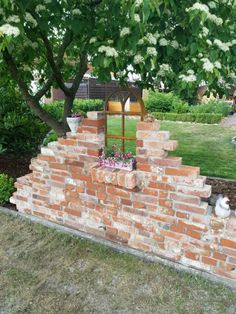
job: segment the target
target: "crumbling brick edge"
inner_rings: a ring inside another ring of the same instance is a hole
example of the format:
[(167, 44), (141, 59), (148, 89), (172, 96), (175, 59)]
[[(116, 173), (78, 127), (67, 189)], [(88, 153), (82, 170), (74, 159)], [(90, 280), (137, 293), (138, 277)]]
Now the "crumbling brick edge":
[(103, 245), (114, 251), (124, 254), (129, 254), (134, 256), (145, 261), (156, 263), (160, 263), (170, 267), (176, 269), (177, 272), (182, 271), (193, 275), (200, 276), (205, 279), (209, 280), (214, 283), (218, 284), (222, 284), (235, 290), (236, 292), (236, 282), (232, 280), (219, 277), (200, 269), (198, 269), (190, 265), (186, 266), (177, 262), (177, 261), (174, 262), (165, 257), (143, 252), (105, 239), (103, 238), (79, 231), (75, 229), (46, 220), (39, 217), (34, 216), (25, 214), (20, 212), (11, 210), (5, 207), (0, 207), (0, 213), (13, 216), (33, 223), (40, 224), (48, 228), (55, 229), (58, 233), (66, 234), (98, 244)]

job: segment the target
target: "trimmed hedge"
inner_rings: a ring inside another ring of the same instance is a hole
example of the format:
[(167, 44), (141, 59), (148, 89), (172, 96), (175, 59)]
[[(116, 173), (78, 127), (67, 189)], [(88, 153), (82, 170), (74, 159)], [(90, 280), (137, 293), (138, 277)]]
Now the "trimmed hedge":
[[(102, 111), (104, 108), (104, 101), (100, 99), (75, 99), (74, 102), (73, 107), (73, 111), (76, 112), (81, 112), (82, 115), (86, 117), (88, 111)], [(64, 101), (53, 101), (53, 102), (46, 104), (43, 105), (43, 108), (51, 115), (56, 119), (61, 122), (63, 114)]]
[(220, 122), (222, 118), (222, 115), (220, 114), (209, 114), (211, 113), (197, 114), (187, 113), (183, 114), (173, 113), (153, 112), (152, 114), (156, 119), (161, 120), (177, 121), (190, 122), (202, 123), (211, 124), (215, 124)]

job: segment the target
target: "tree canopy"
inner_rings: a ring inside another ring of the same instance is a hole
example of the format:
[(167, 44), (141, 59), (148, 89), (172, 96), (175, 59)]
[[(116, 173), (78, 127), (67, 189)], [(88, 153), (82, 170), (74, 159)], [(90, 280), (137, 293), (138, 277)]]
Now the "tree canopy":
[[(100, 80), (107, 81), (111, 80), (111, 73), (124, 84), (128, 81), (129, 72), (140, 76), (139, 84), (143, 87), (150, 87), (162, 80), (171, 90), (175, 91), (183, 97), (192, 97), (198, 87), (203, 81), (207, 83), (210, 89), (217, 92), (223, 91), (235, 82), (236, 40), (235, 36), (236, 30), (236, 0), (224, 0), (202, 1), (197, 2), (190, 0), (85, 0), (0, 0), (1, 5), (0, 14), (0, 79), (5, 81), (10, 77), (17, 83), (24, 98), (37, 115), (61, 135), (66, 129), (65, 117), (71, 112), (76, 92), (89, 63), (93, 65), (95, 73)], [(41, 98), (49, 92), (52, 86), (61, 88), (65, 96), (64, 118), (62, 123), (56, 121), (45, 112), (40, 104)], [(32, 82), (37, 78), (37, 91), (32, 86)], [(71, 88), (65, 83), (72, 80)]]

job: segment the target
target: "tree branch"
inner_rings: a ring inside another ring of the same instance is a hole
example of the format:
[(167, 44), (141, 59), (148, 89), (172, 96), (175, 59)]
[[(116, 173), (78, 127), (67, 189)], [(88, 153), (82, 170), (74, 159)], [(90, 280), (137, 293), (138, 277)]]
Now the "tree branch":
[(10, 72), (12, 77), (17, 83), (25, 101), (26, 101), (34, 112), (46, 123), (60, 135), (64, 134), (63, 133), (63, 128), (61, 123), (60, 123), (44, 110), (39, 104), (37, 100), (33, 96), (29, 94), (27, 85), (25, 83), (21, 78), (19, 74), (19, 72), (15, 63), (12, 57), (7, 48), (6, 49), (2, 51), (3, 58)]
[[(66, 48), (69, 46), (72, 41), (73, 37), (73, 34), (71, 30), (67, 30), (65, 34), (64, 39), (61, 46), (60, 46), (56, 60), (55, 64), (56, 68), (59, 68), (61, 66)], [(48, 91), (52, 83), (54, 78), (54, 74), (51, 75), (51, 76), (45, 84), (43, 88), (37, 92), (37, 93), (35, 96), (38, 100)]]
[(87, 58), (86, 54), (81, 54), (80, 57), (80, 61), (79, 68), (73, 81), (72, 85), (70, 89), (73, 96), (75, 96), (76, 93), (79, 87), (81, 81), (88, 68), (87, 65)]

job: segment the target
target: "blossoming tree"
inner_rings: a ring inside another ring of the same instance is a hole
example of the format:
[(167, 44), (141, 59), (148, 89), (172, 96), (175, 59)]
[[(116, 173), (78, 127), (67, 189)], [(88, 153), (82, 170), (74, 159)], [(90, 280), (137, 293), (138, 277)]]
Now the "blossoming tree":
[[(180, 1), (168, 0), (64, 0), (0, 0), (0, 80), (5, 80), (9, 77), (17, 83), (25, 100), (37, 115), (59, 134), (63, 134), (67, 128), (65, 117), (71, 113), (76, 92), (89, 63), (93, 65), (95, 73), (101, 80), (107, 81), (111, 80), (111, 71), (124, 85), (127, 80), (129, 72), (140, 75), (140, 86), (149, 87), (161, 80), (172, 90), (176, 91), (184, 97), (192, 97), (200, 83), (204, 81), (213, 89), (217, 91), (225, 87), (235, 79), (236, 43), (235, 35), (236, 31), (236, 24), (234, 20), (236, 15), (236, 0), (195, 1), (187, 0)], [(64, 118), (62, 123), (55, 120), (46, 112), (40, 104), (41, 98), (49, 93), (52, 86), (59, 87), (65, 95)], [(37, 79), (37, 90), (31, 86), (33, 79)], [(69, 79), (71, 83), (70, 87), (66, 83)]]

